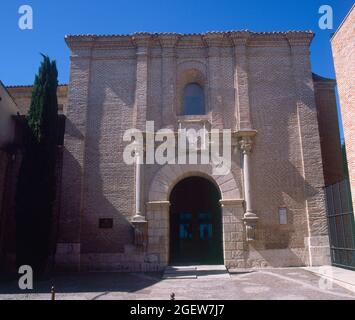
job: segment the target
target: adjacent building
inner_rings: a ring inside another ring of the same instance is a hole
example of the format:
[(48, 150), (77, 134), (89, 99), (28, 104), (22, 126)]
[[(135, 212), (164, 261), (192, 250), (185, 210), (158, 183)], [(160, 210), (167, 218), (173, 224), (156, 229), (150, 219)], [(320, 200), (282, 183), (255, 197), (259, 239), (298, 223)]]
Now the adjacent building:
[(2, 253), (4, 252), (5, 230), (7, 226), (7, 218), (9, 215), (9, 211), (5, 210), (6, 205), (9, 200), (6, 196), (6, 192), (10, 184), (10, 179), (9, 175), (11, 171), (12, 163), (14, 159), (14, 153), (16, 133), (16, 124), (14, 118), (17, 114), (19, 110), (15, 101), (1, 81), (0, 82), (0, 260), (2, 257)]
[(355, 204), (355, 9), (354, 5), (332, 38), (331, 42), (333, 51), (334, 61), (341, 109), (347, 158), (348, 162), (349, 176), (352, 194), (353, 207)]

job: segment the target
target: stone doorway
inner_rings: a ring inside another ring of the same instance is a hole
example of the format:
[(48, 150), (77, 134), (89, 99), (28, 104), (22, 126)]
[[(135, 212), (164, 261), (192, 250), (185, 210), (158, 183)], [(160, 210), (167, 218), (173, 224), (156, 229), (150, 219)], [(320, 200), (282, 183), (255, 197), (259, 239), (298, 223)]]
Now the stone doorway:
[(193, 176), (184, 179), (177, 183), (170, 195), (170, 259), (169, 263), (172, 265), (211, 264), (224, 264), (223, 253), (222, 218), (220, 203), (221, 196), (219, 190), (212, 182), (205, 178), (197, 176)]

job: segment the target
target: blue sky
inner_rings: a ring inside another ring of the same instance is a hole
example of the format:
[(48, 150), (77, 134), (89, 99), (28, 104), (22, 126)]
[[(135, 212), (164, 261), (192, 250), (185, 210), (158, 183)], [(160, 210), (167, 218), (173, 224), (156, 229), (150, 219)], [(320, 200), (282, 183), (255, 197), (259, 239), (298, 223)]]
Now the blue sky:
[[(57, 60), (60, 83), (67, 83), (69, 78), (69, 51), (64, 42), (64, 35), (71, 34), (93, 33), (98, 34), (131, 33), (139, 31), (158, 32), (174, 32), (185, 33), (248, 29), (252, 31), (262, 31), (313, 30), (316, 34), (311, 49), (312, 68), (314, 72), (326, 77), (335, 77), (330, 44), (331, 33), (335, 31), (353, 4), (354, 0), (270, 0), (266, 1), (256, 0), (144, 0), (132, 0), (128, 1), (118, 0), (63, 0), (59, 1), (29, 0), (2, 0), (0, 7), (0, 39), (1, 43), (0, 58), (0, 79), (6, 85), (13, 85), (32, 84), (41, 59), (39, 52), (47, 54), (53, 59)], [(25, 4), (31, 5), (33, 9), (34, 30), (20, 30), (18, 26), (18, 20), (20, 16), (18, 12), (19, 7)], [(317, 24), (321, 15), (318, 12), (320, 5), (331, 5), (334, 12), (334, 30), (321, 30)]]

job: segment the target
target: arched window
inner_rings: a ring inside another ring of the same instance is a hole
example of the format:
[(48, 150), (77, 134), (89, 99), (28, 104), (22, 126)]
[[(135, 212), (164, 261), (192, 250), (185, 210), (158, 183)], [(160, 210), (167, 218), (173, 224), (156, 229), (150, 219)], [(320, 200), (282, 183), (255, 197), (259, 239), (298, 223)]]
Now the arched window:
[(195, 83), (190, 83), (185, 86), (184, 91), (184, 107), (183, 109), (184, 115), (200, 115), (205, 114), (204, 96), (204, 92), (202, 87), (199, 84)]

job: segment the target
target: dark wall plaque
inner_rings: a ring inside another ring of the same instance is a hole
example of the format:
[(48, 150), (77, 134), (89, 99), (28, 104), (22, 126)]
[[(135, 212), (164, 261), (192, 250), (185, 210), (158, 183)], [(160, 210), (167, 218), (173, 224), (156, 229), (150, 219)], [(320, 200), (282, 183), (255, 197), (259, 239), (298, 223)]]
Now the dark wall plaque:
[(99, 228), (102, 229), (112, 229), (113, 227), (113, 219), (111, 218), (100, 218), (99, 221)]

